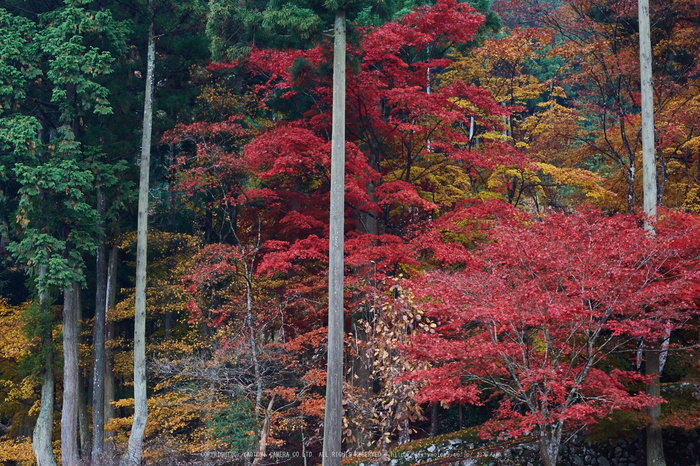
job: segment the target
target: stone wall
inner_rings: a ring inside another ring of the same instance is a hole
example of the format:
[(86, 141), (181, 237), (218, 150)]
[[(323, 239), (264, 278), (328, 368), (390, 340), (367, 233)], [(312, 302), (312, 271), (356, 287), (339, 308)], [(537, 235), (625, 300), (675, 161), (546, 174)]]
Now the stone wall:
[[(532, 442), (501, 444), (481, 444), (460, 439), (452, 439), (436, 444), (432, 444), (423, 449), (393, 453), (388, 464), (392, 466), (406, 466), (419, 464), (432, 465), (489, 466), (541, 466), (537, 444)], [(586, 440), (584, 436), (575, 436), (561, 447), (558, 464), (564, 466), (638, 466), (646, 464), (642, 448), (637, 440), (615, 439), (593, 443)], [(664, 440), (665, 455), (669, 466), (700, 466), (700, 438), (693, 432), (689, 434), (665, 435)], [(385, 463), (368, 461), (356, 463), (360, 466), (378, 466)]]
[[(613, 439), (596, 443), (585, 440), (582, 436), (573, 439), (561, 447), (559, 464), (569, 466), (635, 466), (646, 465), (644, 454), (644, 447), (637, 440)], [(668, 466), (700, 466), (700, 439), (693, 435), (679, 434), (677, 435), (665, 435), (664, 440), (664, 448)], [(514, 448), (500, 452), (499, 458), (493, 457), (493, 465), (499, 465), (498, 459), (509, 460), (501, 463), (526, 466), (538, 464), (539, 458), (536, 445), (519, 445)]]

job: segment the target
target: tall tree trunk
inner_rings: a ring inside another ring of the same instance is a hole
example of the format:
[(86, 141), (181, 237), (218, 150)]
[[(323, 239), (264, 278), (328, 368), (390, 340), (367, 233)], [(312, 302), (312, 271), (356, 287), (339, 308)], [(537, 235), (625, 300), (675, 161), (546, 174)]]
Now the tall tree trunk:
[(150, 17), (148, 43), (146, 85), (145, 94), (139, 192), (137, 236), (137, 257), (135, 295), (134, 352), (134, 391), (135, 409), (131, 432), (129, 438), (128, 451), (121, 461), (122, 466), (140, 465), (141, 461), (141, 454), (147, 419), (147, 398), (145, 344), (146, 304), (147, 229), (150, 155), (152, 124), (152, 112), (155, 54), (155, 41), (153, 11), (152, 5), (149, 0), (148, 9)]
[[(54, 408), (54, 382), (52, 320), (48, 299), (48, 292), (40, 290), (39, 299), (40, 313), (42, 317), (42, 350), (45, 354), (40, 410), (33, 433), (32, 446), (38, 466), (57, 466), (52, 447), (53, 418)], [(46, 266), (39, 266), (39, 277), (46, 273)]]
[(329, 235), (329, 306), (328, 329), (327, 382), (324, 424), (323, 455), (322, 466), (340, 466), (342, 437), (343, 342), (344, 338), (343, 323), (344, 315), (343, 292), (344, 258), (344, 209), (345, 147), (345, 94), (346, 16), (345, 9), (339, 9), (336, 13), (334, 31), (333, 111), (332, 128), (330, 228)]
[[(654, 110), (653, 93), (652, 54), (650, 34), (649, 0), (638, 0), (640, 59), (640, 72), (642, 115), (643, 184), (644, 209), (647, 216), (645, 227), (650, 234), (655, 234), (655, 224), (657, 213), (657, 181), (654, 133)], [(646, 430), (647, 439), (646, 443), (647, 449), (646, 455), (648, 466), (666, 466), (663, 451), (662, 430), (658, 425), (660, 414), (660, 405), (649, 407), (647, 412), (650, 418), (650, 423)], [(646, 374), (653, 377), (651, 384), (646, 386), (646, 393), (651, 396), (660, 397), (660, 376), (659, 353), (655, 348), (647, 347), (646, 352)]]
[[(103, 230), (100, 234), (98, 247), (96, 253), (96, 284), (95, 307), (95, 317), (93, 343), (94, 347), (94, 362), (92, 384), (92, 444), (91, 459), (93, 464), (97, 463), (103, 452), (104, 444), (104, 386), (105, 364), (105, 318), (107, 310), (107, 267), (105, 237)], [(104, 230), (104, 222), (106, 209), (105, 194), (100, 188), (97, 193), (97, 208), (101, 229)]]
[(78, 398), (77, 393), (79, 389), (77, 325), (77, 295), (78, 285), (74, 281), (71, 286), (67, 286), (64, 290), (63, 321), (63, 347), (64, 357), (63, 380), (63, 397), (61, 423), (61, 457), (63, 466), (75, 466), (79, 463), (77, 437), (78, 427)]
[(641, 104), (642, 108), (642, 140), (643, 162), (643, 192), (645, 213), (651, 222), (647, 222), (645, 228), (653, 233), (653, 222), (655, 222), (657, 211), (656, 207), (657, 201), (657, 174), (655, 153), (654, 122), (653, 84), (652, 67), (652, 55), (650, 33), (649, 4), (647, 0), (638, 0), (639, 27), (640, 61)]
[[(79, 341), (80, 337), (79, 318), (79, 296), (80, 290), (77, 282), (73, 279), (69, 285), (64, 287), (63, 324), (63, 348), (64, 352), (63, 383), (63, 397), (61, 423), (61, 452), (62, 466), (74, 466), (80, 462), (78, 443), (78, 433), (83, 424), (87, 421), (87, 409), (84, 410), (85, 417), (81, 416), (81, 404), (85, 403), (81, 378), (79, 360)], [(69, 80), (65, 83), (66, 103), (72, 109), (66, 116), (71, 113), (69, 124), (71, 134), (70, 139), (78, 140), (81, 127), (76, 116), (77, 85)], [(66, 249), (63, 253), (69, 253)]]
[[(114, 324), (107, 319), (109, 309), (114, 309), (116, 302), (116, 277), (118, 253), (117, 247), (113, 246), (110, 251), (108, 268), (106, 297), (107, 301), (107, 313), (105, 317), (105, 358), (104, 389), (104, 422), (105, 424), (115, 417), (115, 411), (114, 407), (111, 403), (115, 398), (116, 386), (114, 373), (113, 354), (111, 345), (114, 335)], [(112, 438), (104, 443), (104, 453), (107, 458), (114, 454), (116, 444)], [(114, 431), (104, 431), (104, 438), (114, 437)]]

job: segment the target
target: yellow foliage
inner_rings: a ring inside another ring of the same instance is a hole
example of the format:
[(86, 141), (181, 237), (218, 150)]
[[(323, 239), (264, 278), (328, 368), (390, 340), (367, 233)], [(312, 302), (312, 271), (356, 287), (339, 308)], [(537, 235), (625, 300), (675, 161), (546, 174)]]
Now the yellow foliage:
[[(167, 312), (171, 312), (176, 315), (185, 312), (187, 303), (189, 299), (181, 283), (181, 278), (192, 271), (192, 261), (201, 243), (200, 239), (194, 236), (178, 233), (173, 233), (158, 231), (149, 232), (149, 259), (147, 273), (147, 313), (149, 317), (162, 316)], [(117, 304), (115, 309), (110, 311), (108, 317), (110, 321), (118, 321), (126, 319), (132, 319), (134, 315), (134, 289), (125, 289), (121, 291), (122, 298)], [(122, 236), (120, 248), (127, 252), (136, 248), (135, 231)]]
[(26, 466), (35, 465), (36, 463), (35, 457), (32, 448), (31, 439), (24, 437), (25, 438), (9, 439), (0, 439), (0, 465), (11, 464), (21, 466)]
[[(221, 401), (218, 394), (211, 391), (191, 390), (193, 391), (169, 391), (152, 395), (147, 400), (149, 415), (145, 433), (143, 458), (155, 461), (177, 454), (190, 454), (213, 450), (215, 446), (209, 437), (207, 422), (213, 413), (221, 407)], [(114, 432), (113, 439), (119, 443), (127, 442), (133, 416), (111, 419), (104, 428)], [(118, 400), (112, 404), (117, 408), (133, 409), (134, 403), (133, 398)], [(167, 385), (162, 384), (155, 390), (163, 390)]]
[(207, 114), (207, 118), (215, 120), (228, 117), (230, 115), (238, 114), (245, 115), (249, 117), (255, 117), (258, 112), (261, 105), (255, 93), (250, 93), (242, 95), (234, 93), (229, 85), (222, 83), (203, 86), (201, 94), (197, 98), (200, 110)]
[(688, 211), (696, 212), (700, 212), (700, 187), (694, 186), (689, 188), (685, 197), (685, 200), (681, 208)]
[(0, 360), (12, 361), (16, 363), (27, 354), (29, 347), (29, 342), (24, 332), (24, 325), (21, 319), (21, 314), (23, 307), (13, 306), (8, 305), (6, 300), (0, 298)]
[[(528, 101), (536, 99), (549, 90), (550, 82), (541, 82), (534, 76), (528, 73), (528, 66), (533, 60), (546, 58), (548, 54), (548, 47), (551, 41), (551, 35), (542, 30), (528, 29), (514, 29), (501, 38), (492, 38), (487, 40), (482, 47), (473, 50), (465, 57), (458, 54), (451, 55), (455, 62), (441, 79), (447, 84), (460, 79), (491, 91), (496, 100), (511, 105), (525, 105)], [(557, 88), (556, 95), (562, 95), (562, 88)]]
[[(17, 370), (21, 360), (29, 355), (35, 342), (30, 341), (25, 334), (25, 323), (21, 315), (31, 303), (25, 303), (20, 306), (9, 306), (5, 300), (0, 299), (0, 416), (10, 428), (5, 433), (6, 438), (15, 438), (19, 432), (19, 426), (32, 422), (28, 418), (38, 412), (38, 399), (40, 388), (36, 380), (30, 376), (25, 377)], [(0, 444), (0, 458), (2, 458), (2, 452), (6, 447), (8, 452), (16, 452), (22, 448), (20, 444), (9, 444), (5, 439), (5, 445)], [(0, 464), (5, 460), (0, 459)]]
[(200, 423), (208, 417), (210, 407), (206, 400), (192, 394), (177, 392), (170, 392), (163, 394), (157, 394), (150, 397), (148, 401), (149, 415), (146, 431), (147, 436), (168, 434), (173, 435), (191, 430), (191, 426)]
[(551, 176), (555, 182), (562, 185), (578, 187), (582, 189), (586, 192), (586, 196), (598, 200), (608, 200), (616, 195), (602, 186), (603, 177), (595, 173), (585, 169), (563, 168), (556, 167), (550, 164), (540, 162), (536, 164), (543, 174)]
[[(549, 201), (560, 203), (561, 191), (557, 187), (568, 186), (580, 188), (589, 198), (603, 203), (613, 197), (613, 192), (602, 187), (603, 178), (580, 168), (587, 159), (577, 152), (581, 145), (583, 129), (578, 111), (559, 104), (566, 95), (564, 89), (556, 84), (556, 76), (540, 82), (535, 75), (541, 72), (540, 66), (560, 53), (558, 49), (552, 48), (552, 33), (542, 29), (516, 29), (504, 32), (502, 37), (488, 39), (483, 46), (470, 51), (468, 56), (452, 55), (455, 61), (442, 76), (442, 83), (448, 84), (458, 79), (489, 90), (497, 101), (510, 105), (521, 105), (525, 107), (502, 122), (507, 129), (503, 131), (491, 130), (478, 132), (477, 140), (492, 140), (509, 142), (531, 160), (542, 162), (539, 166), (534, 166), (530, 169), (516, 169), (498, 166), (483, 178), (487, 180), (486, 192), (477, 192), (476, 198), (485, 199), (501, 198), (521, 207), (538, 209), (541, 203)], [(457, 103), (466, 109), (467, 103)], [(564, 66), (555, 73), (564, 71)], [(570, 189), (565, 195), (572, 195)]]
[[(134, 317), (134, 308), (135, 304), (134, 297), (133, 293), (130, 294), (124, 299), (118, 302), (114, 308), (109, 310), (107, 317), (109, 321), (114, 322), (118, 322), (122, 320), (131, 319)], [(128, 290), (122, 290), (123, 293)]]
[(3, 403), (7, 403), (14, 400), (20, 401), (32, 398), (37, 391), (38, 384), (29, 378), (23, 378), (22, 380), (16, 383), (10, 380), (0, 380), (0, 386), (5, 393), (7, 394)]
[[(128, 437), (133, 421), (133, 415), (126, 417), (118, 417), (110, 419), (105, 425), (105, 431), (113, 432), (112, 439), (119, 443), (123, 443), (128, 442)], [(125, 400), (120, 400), (114, 403), (117, 407), (123, 405), (119, 403)], [(129, 405), (133, 407), (133, 399), (129, 399), (132, 403)]]
[(500, 193), (493, 191), (484, 190), (476, 194), (475, 198), (483, 201), (490, 200), (505, 200), (504, 195)]
[[(122, 349), (122, 350), (114, 352), (113, 366), (113, 370), (116, 375), (126, 380), (133, 380), (133, 349)], [(124, 341), (120, 339), (115, 342), (116, 343)]]
[(38, 399), (34, 401), (28, 412), (30, 416), (38, 416), (40, 409), (41, 405), (41, 401), (42, 400)]
[(482, 139), (486, 140), (503, 141), (508, 141), (512, 139), (508, 136), (498, 131), (487, 131), (481, 134), (478, 136)]
[(515, 168), (502, 166), (498, 165), (493, 171), (487, 181), (487, 186), (492, 189), (499, 189), (503, 187), (506, 182), (514, 177), (523, 180), (527, 177), (534, 183), (539, 183), (539, 179), (532, 172)]

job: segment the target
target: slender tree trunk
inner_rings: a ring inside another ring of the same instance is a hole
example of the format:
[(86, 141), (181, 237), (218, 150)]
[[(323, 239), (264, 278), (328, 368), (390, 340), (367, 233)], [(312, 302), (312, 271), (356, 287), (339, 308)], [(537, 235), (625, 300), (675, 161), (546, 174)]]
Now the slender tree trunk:
[[(101, 231), (96, 255), (96, 285), (95, 308), (95, 317), (93, 343), (94, 347), (94, 362), (92, 386), (92, 443), (91, 460), (94, 465), (102, 455), (104, 446), (104, 386), (105, 364), (105, 321), (107, 302), (107, 263), (106, 256), (105, 235)], [(97, 194), (97, 207), (101, 229), (104, 229), (104, 222), (106, 209), (104, 192), (100, 189)]]
[(129, 438), (128, 451), (121, 461), (122, 466), (140, 465), (141, 461), (141, 454), (147, 419), (147, 399), (145, 343), (146, 302), (147, 229), (150, 155), (152, 124), (152, 110), (155, 55), (155, 43), (153, 9), (149, 0), (148, 10), (150, 17), (148, 44), (146, 86), (145, 94), (139, 192), (137, 236), (137, 257), (135, 295), (134, 352), (134, 391), (135, 409), (131, 432)]
[[(107, 305), (107, 310), (105, 330), (105, 363), (104, 386), (104, 423), (106, 424), (115, 417), (115, 411), (114, 407), (111, 403), (115, 398), (116, 386), (113, 365), (113, 353), (111, 345), (114, 335), (114, 324), (107, 319), (109, 309), (114, 309), (116, 302), (116, 277), (118, 253), (117, 247), (112, 247), (109, 256), (109, 262), (107, 278), (107, 289), (106, 293)], [(116, 443), (111, 439), (105, 442), (104, 449), (105, 456), (109, 457), (114, 454)], [(114, 431), (104, 431), (104, 438), (114, 437)]]
[(332, 126), (331, 185), (330, 225), (329, 240), (329, 303), (326, 401), (324, 423), (323, 455), (322, 466), (340, 466), (342, 437), (343, 342), (344, 338), (343, 323), (344, 315), (343, 292), (344, 260), (344, 204), (345, 152), (345, 92), (346, 14), (344, 9), (339, 9), (336, 13), (334, 31), (333, 111)]
[(652, 222), (646, 224), (647, 230), (653, 231), (653, 223), (656, 218), (657, 190), (657, 176), (654, 135), (654, 116), (652, 60), (650, 33), (649, 5), (648, 0), (638, 0), (639, 25), (641, 94), (642, 114), (642, 140), (643, 162), (643, 192), (645, 213)]
[[(77, 466), (80, 462), (78, 444), (80, 396), (80, 381), (78, 343), (79, 336), (78, 319), (78, 297), (79, 290), (77, 282), (72, 281), (70, 285), (64, 288), (63, 323), (63, 359), (64, 363), (63, 372), (63, 392), (61, 424), (61, 458), (62, 466)], [(66, 85), (66, 103), (74, 107), (76, 100), (76, 85), (69, 81)], [(77, 118), (72, 118), (70, 125), (74, 137), (78, 135), (79, 129)]]
[[(104, 400), (103, 405), (104, 421), (105, 425), (116, 416), (115, 409), (111, 402), (115, 401), (116, 385), (113, 367), (113, 358), (109, 354), (105, 362), (104, 391)], [(116, 445), (114, 439), (115, 431), (104, 430), (104, 437), (105, 440), (103, 450), (104, 456), (108, 458), (115, 454)], [(109, 330), (108, 336), (110, 342), (113, 335), (113, 326), (110, 322), (107, 326)]]
[(438, 404), (434, 402), (431, 405), (431, 420), (429, 436), (432, 437), (436, 436), (438, 431)]
[(303, 465), (306, 466), (307, 466), (308, 462), (307, 461), (306, 449), (305, 448), (306, 440), (305, 438), (303, 428), (301, 432), (302, 438), (302, 443), (301, 441), (302, 451)]
[[(655, 154), (653, 84), (652, 67), (652, 54), (650, 34), (649, 0), (638, 0), (640, 59), (640, 72), (642, 115), (643, 184), (644, 206), (646, 217), (645, 228), (651, 235), (655, 234), (655, 224), (657, 213), (657, 175)], [(646, 430), (647, 466), (666, 466), (663, 450), (662, 430), (658, 425), (660, 414), (660, 405), (649, 407), (647, 412), (650, 417), (650, 423)], [(653, 377), (653, 382), (646, 387), (646, 393), (651, 396), (660, 397), (660, 375), (659, 352), (649, 344), (646, 350), (646, 374)]]
[[(42, 386), (40, 410), (33, 433), (32, 446), (38, 466), (57, 466), (52, 447), (53, 416), (54, 410), (54, 381), (52, 323), (51, 313), (49, 307), (47, 291), (41, 291), (39, 295), (39, 303), (41, 316), (46, 318), (42, 327), (42, 350), (45, 354), (44, 365), (45, 363)], [(39, 266), (39, 277), (46, 273), (46, 266)]]
[(63, 321), (63, 347), (64, 357), (63, 380), (63, 397), (61, 423), (61, 457), (63, 466), (77, 466), (79, 461), (77, 440), (78, 426), (78, 392), (79, 388), (77, 326), (77, 283), (73, 282), (72, 286), (68, 286), (64, 290)]
[(274, 393), (271, 399), (266, 410), (264, 419), (263, 426), (260, 433), (260, 440), (257, 453), (252, 465), (257, 466), (266, 462), (266, 450), (269, 436), (272, 411), (273, 406), (275, 399), (275, 395)]

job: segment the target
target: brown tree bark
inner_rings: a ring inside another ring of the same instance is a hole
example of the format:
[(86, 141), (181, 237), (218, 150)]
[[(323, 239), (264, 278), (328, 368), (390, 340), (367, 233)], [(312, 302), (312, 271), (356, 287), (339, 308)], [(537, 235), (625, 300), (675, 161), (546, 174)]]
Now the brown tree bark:
[(344, 332), (343, 327), (344, 314), (343, 293), (344, 261), (344, 210), (345, 148), (345, 97), (346, 15), (345, 10), (340, 9), (336, 12), (334, 33), (333, 109), (331, 163), (331, 193), (329, 247), (329, 306), (326, 402), (324, 421), (323, 456), (322, 466), (340, 466), (341, 460), (342, 429), (343, 349)]
[(63, 347), (64, 357), (63, 380), (63, 397), (61, 423), (61, 458), (63, 466), (77, 466), (79, 462), (77, 438), (78, 428), (78, 398), (77, 394), (79, 389), (78, 343), (77, 297), (78, 287), (77, 283), (73, 281), (72, 286), (67, 286), (64, 290), (63, 319)]
[[(647, 466), (666, 466), (665, 458), (663, 448), (662, 430), (658, 425), (662, 407), (658, 404), (646, 409), (650, 419), (650, 423), (646, 429), (646, 450)], [(660, 351), (656, 348), (645, 348), (646, 364), (646, 374), (654, 377), (652, 382), (646, 386), (646, 394), (655, 397), (660, 397)]]
[[(95, 307), (95, 318), (93, 339), (94, 353), (94, 362), (92, 378), (92, 442), (91, 459), (94, 464), (103, 455), (104, 441), (104, 387), (105, 365), (105, 321), (107, 302), (107, 268), (105, 234), (101, 232), (96, 253), (96, 284)], [(101, 228), (104, 229), (104, 222), (106, 210), (106, 202), (104, 192), (100, 189), (97, 194), (97, 208)]]

